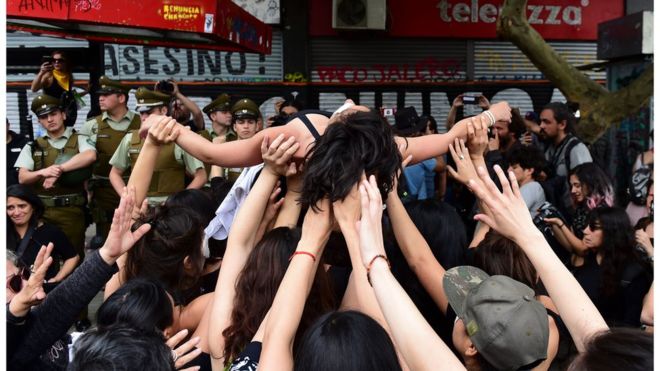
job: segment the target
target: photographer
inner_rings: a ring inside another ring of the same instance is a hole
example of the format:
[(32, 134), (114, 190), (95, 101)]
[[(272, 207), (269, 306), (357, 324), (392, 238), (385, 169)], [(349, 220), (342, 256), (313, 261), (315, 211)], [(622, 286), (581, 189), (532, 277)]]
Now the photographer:
[(488, 110), (490, 106), (490, 102), (486, 97), (482, 95), (476, 96), (471, 96), (463, 94), (459, 94), (454, 100), (448, 114), (446, 124), (447, 130), (450, 130), (456, 122), (457, 112), (459, 108), (464, 107), (465, 104), (478, 104), (480, 108), (484, 110)]
[(205, 127), (205, 124), (202, 111), (200, 109), (197, 105), (179, 91), (178, 84), (172, 80), (161, 80), (155, 86), (155, 90), (172, 96), (172, 100), (170, 104), (170, 115), (181, 124), (189, 127), (194, 132), (202, 131)]
[(50, 56), (43, 56), (42, 63), (39, 71), (32, 82), (31, 87), (32, 92), (36, 92), (43, 88), (43, 94), (61, 99), (63, 108), (67, 118), (65, 122), (65, 127), (73, 127), (77, 118), (77, 109), (78, 109), (74, 95), (74, 80), (71, 65), (68, 59), (64, 53), (60, 51), (53, 51)]

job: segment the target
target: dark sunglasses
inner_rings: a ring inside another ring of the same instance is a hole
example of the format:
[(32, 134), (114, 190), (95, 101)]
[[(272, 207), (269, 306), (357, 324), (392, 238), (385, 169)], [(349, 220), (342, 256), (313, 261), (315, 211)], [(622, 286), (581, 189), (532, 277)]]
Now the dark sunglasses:
[(65, 61), (65, 59), (61, 58), (53, 58), (52, 61), (53, 59), (53, 63), (64, 63)]
[(10, 275), (8, 279), (7, 278), (7, 283), (6, 287), (10, 289), (12, 292), (17, 293), (22, 289), (23, 285), (22, 281), (25, 280), (27, 281), (30, 277), (31, 273), (29, 267), (25, 267), (19, 268), (19, 273)]

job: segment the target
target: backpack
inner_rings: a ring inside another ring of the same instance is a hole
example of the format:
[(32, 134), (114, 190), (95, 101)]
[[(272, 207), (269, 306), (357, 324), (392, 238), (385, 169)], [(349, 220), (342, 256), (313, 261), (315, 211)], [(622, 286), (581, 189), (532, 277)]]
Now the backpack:
[(653, 169), (651, 166), (647, 166), (643, 165), (643, 166), (636, 170), (632, 172), (629, 182), (628, 192), (630, 199), (630, 201), (637, 205), (643, 206), (646, 205), (646, 200), (648, 193), (648, 186), (651, 179), (653, 175)]
[[(555, 206), (559, 207), (560, 211), (563, 211), (569, 205), (564, 205), (564, 195), (569, 191), (568, 186), (568, 176), (560, 176), (555, 173), (556, 169), (552, 168), (551, 170), (552, 174), (548, 174), (547, 179), (539, 182), (543, 189), (546, 197), (546, 200)], [(570, 163), (570, 155), (575, 146), (582, 142), (575, 136), (569, 136), (564, 155), (565, 165), (569, 173), (571, 168)]]

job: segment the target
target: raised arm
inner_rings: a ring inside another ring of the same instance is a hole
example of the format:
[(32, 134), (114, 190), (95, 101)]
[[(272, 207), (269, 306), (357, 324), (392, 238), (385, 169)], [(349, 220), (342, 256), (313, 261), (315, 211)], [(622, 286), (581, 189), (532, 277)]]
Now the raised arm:
[(208, 344), (214, 370), (224, 370), (224, 337), (221, 333), (230, 325), (235, 293), (236, 279), (243, 268), (248, 257), (255, 244), (255, 236), (270, 195), (277, 182), (279, 174), (272, 166), (275, 161), (287, 162), (298, 147), (291, 137), (285, 143), (283, 134), (269, 146), (267, 140), (262, 140), (261, 151), (265, 159), (269, 159), (252, 189), (249, 193), (243, 205), (238, 211), (228, 237), (227, 248), (220, 271), (210, 312)]
[[(436, 134), (410, 138), (407, 138), (408, 144), (401, 156), (405, 158), (409, 155), (413, 156), (412, 163), (416, 163), (421, 161), (447, 153), (449, 145), (456, 139), (466, 139), (467, 135), (467, 125), (471, 120), (470, 118), (462, 120), (455, 125), (446, 134)], [(489, 128), (498, 120), (511, 121), (511, 113), (510, 108), (507, 102), (501, 102), (491, 106), (490, 109), (477, 116), (482, 117), (487, 119)], [(397, 143), (405, 143), (404, 138), (396, 137)]]
[(263, 349), (260, 357), (259, 370), (293, 370), (293, 342), (300, 322), (307, 298), (311, 289), (320, 260), (331, 231), (331, 210), (329, 201), (325, 200), (319, 206), (318, 212), (311, 208), (307, 212), (303, 225), (301, 238), (287, 270), (281, 282), (268, 315), (263, 340)]
[(483, 168), (477, 169), (485, 187), (476, 182), (470, 181), (471, 190), (488, 206), (486, 213), (479, 214), (475, 218), (484, 223), (504, 236), (514, 241), (526, 254), (534, 266), (556, 306), (561, 316), (568, 328), (579, 352), (585, 351), (585, 345), (592, 335), (609, 328), (601, 315), (577, 281), (554, 253), (540, 231), (535, 227), (519, 190), (517, 182), (513, 173), (509, 173), (510, 184), (500, 166), (496, 166), (495, 170), (504, 191), (500, 192)]
[(53, 68), (53, 64), (50, 62), (44, 62), (41, 66), (39, 71), (33, 80), (31, 84), (31, 88), (32, 92), (36, 92), (41, 89), (45, 87), (49, 87), (52, 83), (53, 76), (52, 72)]
[[(369, 182), (363, 181), (360, 187), (361, 200), (360, 243), (362, 262), (367, 268), (368, 274), (373, 290), (399, 350), (411, 370), (465, 370), (463, 366), (450, 349), (438, 336), (424, 318), (392, 274), (385, 256), (381, 226), (382, 202), (375, 178), (371, 176)], [(417, 248), (424, 251), (425, 258), (433, 261), (436, 264), (428, 264), (435, 270), (427, 278), (437, 279), (434, 284), (442, 290), (442, 277), (444, 270), (430, 253), (428, 246), (414, 226), (407, 225), (405, 228), (417, 235), (405, 242), (415, 242), (420, 244)], [(392, 221), (393, 226), (403, 222), (412, 224), (408, 218), (400, 217)], [(441, 301), (445, 312), (447, 305), (447, 300), (443, 292)], [(406, 211), (396, 210), (395, 215)], [(420, 278), (426, 288), (426, 283)]]

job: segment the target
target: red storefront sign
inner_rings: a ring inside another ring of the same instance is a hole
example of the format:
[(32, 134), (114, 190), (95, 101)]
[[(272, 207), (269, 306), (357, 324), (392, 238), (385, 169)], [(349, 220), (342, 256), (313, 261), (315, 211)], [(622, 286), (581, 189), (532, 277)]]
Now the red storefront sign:
[[(260, 21), (229, 0), (32, 0), (9, 0), (7, 4), (7, 25), (8, 29), (36, 32), (66, 37), (78, 37), (96, 41), (196, 48), (247, 51), (263, 53), (270, 53), (272, 32), (270, 27)], [(26, 24), (23, 20), (32, 21)]]
[[(397, 37), (431, 37), (492, 39), (496, 37), (496, 21), (504, 0), (389, 0), (387, 4), (389, 17), (387, 35)], [(528, 0), (527, 5), (527, 14), (529, 22), (546, 40), (597, 40), (597, 24), (624, 16), (624, 0)], [(335, 36), (339, 34), (331, 27), (332, 0), (312, 0), (310, 6), (310, 36)]]

